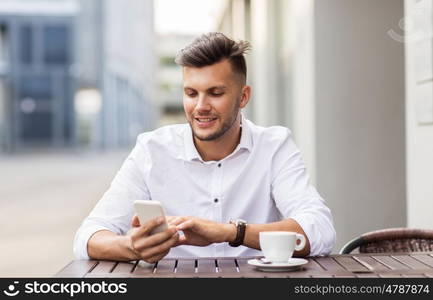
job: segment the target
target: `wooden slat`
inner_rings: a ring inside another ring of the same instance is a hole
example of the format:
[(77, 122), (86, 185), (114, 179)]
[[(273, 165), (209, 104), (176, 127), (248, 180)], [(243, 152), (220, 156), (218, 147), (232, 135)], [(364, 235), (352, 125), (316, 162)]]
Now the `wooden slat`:
[(372, 257), (381, 263), (385, 265), (393, 270), (406, 270), (410, 269), (409, 267), (405, 265), (400, 262), (389, 256), (375, 256), (377, 255), (373, 256)]
[(236, 260), (238, 264), (241, 277), (253, 278), (257, 278), (258, 277), (263, 278), (264, 276), (264, 272), (258, 271), (254, 266), (250, 265), (247, 263), (248, 259), (242, 258), (238, 258), (240, 259), (236, 259)]
[(56, 274), (55, 273), (55, 277), (83, 277), (98, 264), (98, 261), (94, 260), (75, 260), (71, 262)]
[(203, 274), (207, 273), (207, 274), (211, 273), (216, 273), (216, 270), (215, 259), (198, 259), (198, 274)]
[(333, 274), (327, 274), (327, 271), (317, 262), (312, 258), (306, 258), (309, 262), (300, 269), (295, 271), (291, 271), (284, 274), (284, 278), (286, 276), (292, 278), (305, 278), (314, 277), (318, 278), (323, 277), (329, 277), (327, 278), (333, 277)]
[(339, 263), (347, 270), (351, 272), (360, 272), (369, 271), (369, 269), (356, 260), (349, 256), (342, 256), (340, 257), (335, 257), (334, 259)]
[[(285, 278), (309, 278), (313, 276), (314, 275), (310, 273), (305, 271), (291, 271), (293, 272), (282, 273), (280, 277)], [(277, 278), (278, 274), (275, 273)], [(320, 277), (320, 276), (316, 274), (316, 275)]]
[(179, 259), (178, 262), (176, 269), (176, 274), (190, 274), (192, 277), (195, 273), (195, 260), (193, 259)]
[[(195, 259), (178, 260), (177, 273), (173, 273), (176, 259), (166, 259), (159, 262), (154, 274), (152, 264), (143, 265), (141, 260), (135, 267), (136, 263), (88, 260), (76, 260), (71, 262), (54, 276), (59, 277), (144, 277), (264, 277), (278, 277), (282, 278), (291, 277), (351, 277), (355, 276), (359, 278), (376, 276), (393, 278), (398, 277), (433, 277), (433, 258), (432, 253), (417, 253), (407, 254), (396, 253), (395, 255), (383, 254), (334, 255), (329, 257), (308, 258), (309, 263), (300, 270), (288, 272), (263, 272), (246, 263), (249, 258), (244, 257), (236, 259), (239, 266), (239, 273), (236, 269), (235, 258), (218, 258), (219, 273), (215, 272), (215, 258), (199, 258), (197, 273), (195, 273)], [(375, 272), (362, 274), (358, 272)]]
[(334, 272), (337, 271), (345, 271), (347, 270), (340, 265), (340, 264), (335, 261), (333, 257), (317, 257), (319, 258), (315, 258), (315, 261), (319, 263), (322, 267), (328, 271)]
[(384, 278), (402, 278), (402, 275), (398, 274), (386, 273), (380, 273), (379, 275), (378, 273), (379, 277)]
[(119, 262), (115, 267), (112, 273), (116, 274), (117, 273), (132, 273), (132, 271), (137, 263), (138, 262)]
[(367, 273), (363, 274), (356, 274), (356, 277), (359, 278), (376, 278), (380, 277), (376, 274), (372, 273)]
[(411, 269), (407, 270), (396, 270), (382, 271), (378, 273), (383, 274), (391, 274), (408, 275), (418, 275), (427, 273), (429, 272), (425, 270), (427, 269), (421, 270), (416, 270)]
[(428, 266), (432, 268), (433, 268), (433, 257), (430, 255), (425, 254), (422, 254), (418, 255), (410, 255), (414, 258), (418, 260)]
[(423, 274), (403, 274), (402, 276), (406, 278), (422, 278), (427, 277)]
[(308, 264), (307, 264), (302, 267), (306, 270), (313, 272), (321, 272), (325, 271), (325, 268), (319, 264), (316, 260), (312, 258), (308, 258), (307, 260), (309, 261)]
[[(258, 272), (263, 273), (263, 277), (268, 278), (290, 278), (296, 272), (266, 272), (260, 271)], [(304, 276), (299, 276), (299, 278), (302, 278), (306, 276)]]
[(312, 258), (308, 258), (309, 263), (305, 265), (300, 268), (301, 269), (289, 271), (284, 274), (282, 274), (282, 277), (298, 278), (321, 277), (329, 277), (327, 278), (333, 277), (333, 274), (329, 274), (323, 267)]
[(391, 270), (388, 267), (382, 264), (373, 258), (369, 256), (353, 256), (353, 258), (363, 264), (370, 270), (375, 272), (387, 270)]
[(135, 263), (119, 262), (104, 261), (100, 261), (96, 267), (89, 273), (84, 277), (89, 278), (119, 278), (130, 277), (132, 276), (131, 272), (134, 267)]
[(132, 273), (132, 277), (139, 276), (151, 276), (153, 273), (153, 271), (155, 264), (150, 264), (143, 261), (139, 261)]
[(224, 274), (237, 274), (239, 273), (237, 270), (234, 259), (218, 259), (217, 261), (218, 263), (219, 273)]
[(129, 273), (87, 273), (85, 277), (86, 278), (127, 278), (132, 277), (131, 275), (133, 274)]
[(116, 262), (112, 261), (99, 261), (95, 268), (94, 268), (88, 273), (99, 274), (104, 274), (111, 273), (116, 264)]
[(419, 261), (408, 255), (394, 255), (392, 257), (399, 261), (408, 266), (412, 269), (428, 269), (429, 267), (425, 264)]
[(177, 260), (162, 260), (160, 261), (159, 261), (154, 271), (154, 275), (158, 276), (161, 275), (169, 275), (174, 276), (174, 269), (176, 261)]

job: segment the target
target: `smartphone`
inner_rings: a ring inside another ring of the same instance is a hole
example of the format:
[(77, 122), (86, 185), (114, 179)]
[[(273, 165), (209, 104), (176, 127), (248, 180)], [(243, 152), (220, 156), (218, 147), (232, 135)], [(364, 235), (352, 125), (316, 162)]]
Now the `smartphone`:
[[(164, 209), (162, 205), (159, 201), (149, 200), (135, 200), (134, 205), (135, 211), (138, 217), (141, 225), (152, 219), (161, 216), (165, 218), (165, 214)], [(161, 232), (169, 228), (166, 220), (165, 222), (158, 226), (153, 229), (150, 233), (151, 235), (157, 233)]]

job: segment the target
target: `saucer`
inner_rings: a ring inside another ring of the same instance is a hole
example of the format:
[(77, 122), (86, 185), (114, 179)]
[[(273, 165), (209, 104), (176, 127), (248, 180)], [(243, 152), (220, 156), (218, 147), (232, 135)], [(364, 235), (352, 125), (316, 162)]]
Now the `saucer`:
[(300, 258), (291, 258), (290, 260), (286, 262), (270, 263), (264, 263), (259, 259), (251, 259), (247, 261), (248, 263), (249, 264), (254, 266), (259, 270), (267, 272), (276, 272), (293, 271), (298, 270), (304, 265), (308, 263), (308, 260)]

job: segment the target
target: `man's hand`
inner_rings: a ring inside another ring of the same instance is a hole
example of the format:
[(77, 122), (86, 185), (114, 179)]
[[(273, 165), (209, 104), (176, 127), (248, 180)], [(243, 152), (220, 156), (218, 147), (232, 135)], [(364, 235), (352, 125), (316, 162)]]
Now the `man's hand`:
[(194, 217), (169, 217), (168, 221), (170, 225), (175, 225), (177, 230), (183, 230), (184, 235), (179, 238), (178, 245), (185, 245), (206, 246), (211, 244), (231, 241), (235, 239), (236, 233), (235, 225), (219, 223)]
[(164, 218), (162, 217), (155, 218), (141, 225), (137, 216), (134, 216), (132, 220), (132, 228), (127, 234), (130, 238), (130, 248), (135, 254), (137, 259), (141, 259), (149, 263), (157, 262), (167, 255), (172, 247), (176, 246), (179, 242), (179, 235), (175, 226), (171, 226), (166, 230), (162, 232), (150, 235), (150, 232), (156, 227), (164, 222)]

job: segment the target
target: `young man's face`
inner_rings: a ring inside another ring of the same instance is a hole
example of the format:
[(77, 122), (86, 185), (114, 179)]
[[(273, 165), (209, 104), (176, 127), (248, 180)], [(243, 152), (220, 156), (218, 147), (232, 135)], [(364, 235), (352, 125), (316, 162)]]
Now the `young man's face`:
[(249, 87), (243, 85), (237, 75), (233, 73), (231, 66), (227, 59), (215, 64), (199, 68), (189, 67), (183, 67), (183, 104), (187, 119), (196, 138), (203, 141), (210, 141), (215, 140), (221, 137), (234, 125), (240, 110), (247, 104), (249, 96)]

